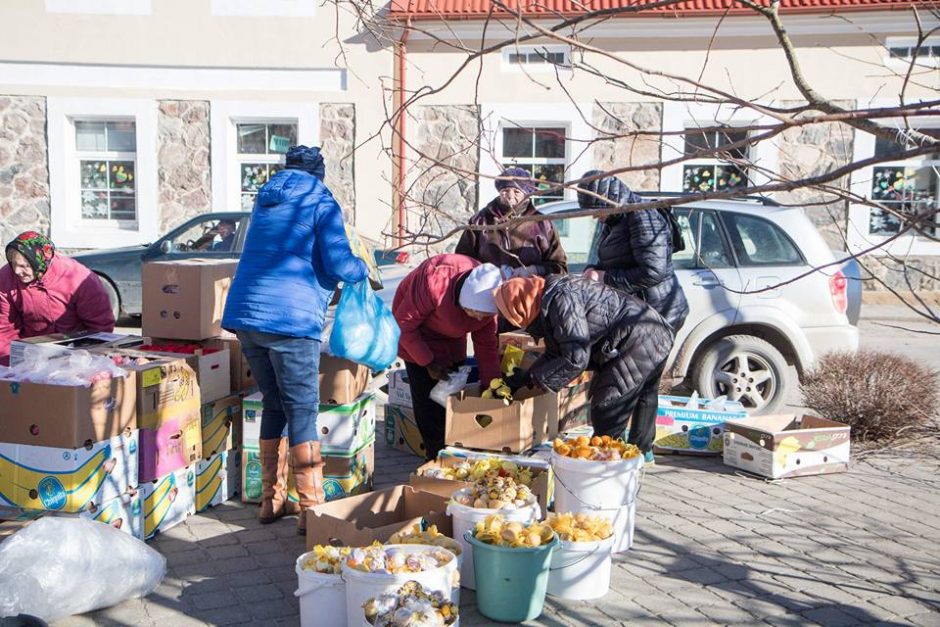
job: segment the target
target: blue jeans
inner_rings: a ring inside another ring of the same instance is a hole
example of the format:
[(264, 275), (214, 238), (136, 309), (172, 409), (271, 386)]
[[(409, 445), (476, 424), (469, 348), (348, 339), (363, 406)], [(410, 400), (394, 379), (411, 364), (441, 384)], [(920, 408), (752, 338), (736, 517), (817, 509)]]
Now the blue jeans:
[(320, 359), (320, 340), (300, 338), (249, 330), (237, 330), (236, 334), (263, 396), (263, 411), (260, 433), (260, 439), (277, 439), (283, 436), (286, 426), (291, 446), (318, 440), (317, 421), (319, 402), (319, 390), (318, 375)]

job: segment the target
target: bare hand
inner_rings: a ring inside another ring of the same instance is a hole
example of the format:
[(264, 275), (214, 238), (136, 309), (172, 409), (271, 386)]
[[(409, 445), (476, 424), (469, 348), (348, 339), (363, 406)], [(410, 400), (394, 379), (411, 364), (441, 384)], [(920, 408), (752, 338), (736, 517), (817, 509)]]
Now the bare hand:
[(426, 368), (429, 375), (432, 379), (438, 381), (443, 380), (449, 378), (449, 373), (447, 369), (441, 366), (433, 364), (429, 364)]
[(600, 283), (604, 283), (604, 279), (605, 273), (603, 270), (599, 270), (595, 268), (590, 268), (583, 273), (583, 277)]

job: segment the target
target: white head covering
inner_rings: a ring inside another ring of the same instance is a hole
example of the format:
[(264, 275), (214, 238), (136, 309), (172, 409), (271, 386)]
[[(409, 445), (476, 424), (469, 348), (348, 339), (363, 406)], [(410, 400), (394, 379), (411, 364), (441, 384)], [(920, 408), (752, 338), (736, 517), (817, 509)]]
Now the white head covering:
[(461, 307), (495, 315), (497, 311), (493, 291), (502, 284), (502, 274), (499, 268), (492, 264), (484, 263), (472, 270), (464, 281), (459, 294), (459, 303)]

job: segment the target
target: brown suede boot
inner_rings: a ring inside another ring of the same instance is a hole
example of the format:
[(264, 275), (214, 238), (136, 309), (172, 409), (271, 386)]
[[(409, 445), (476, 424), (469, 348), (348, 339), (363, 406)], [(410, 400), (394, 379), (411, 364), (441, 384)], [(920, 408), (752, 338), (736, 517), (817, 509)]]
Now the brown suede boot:
[(321, 444), (317, 441), (309, 441), (290, 448), (290, 459), (296, 487), (299, 496), (301, 511), (298, 520), (298, 534), (306, 535), (306, 510), (311, 507), (325, 502), (323, 470), (324, 464), (321, 453)]
[(284, 516), (299, 513), (298, 505), (289, 501), (287, 495), (287, 478), (288, 456), (287, 438), (282, 437), (278, 439), (260, 439), (260, 459), (262, 467), (262, 497), (259, 512), (259, 522), (263, 524), (269, 524)]

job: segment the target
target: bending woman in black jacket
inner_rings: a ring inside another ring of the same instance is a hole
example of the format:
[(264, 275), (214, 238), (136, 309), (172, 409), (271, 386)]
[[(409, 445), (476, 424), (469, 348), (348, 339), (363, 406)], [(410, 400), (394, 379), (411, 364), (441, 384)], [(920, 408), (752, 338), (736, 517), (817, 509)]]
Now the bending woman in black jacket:
[(634, 420), (627, 439), (645, 453), (651, 451), (655, 430), (655, 417), (658, 399), (658, 383), (673, 342), (673, 332), (664, 319), (646, 303), (624, 292), (584, 278), (552, 275), (547, 277), (515, 278), (505, 282), (495, 291), (497, 308), (509, 322), (536, 337), (544, 338), (545, 351), (526, 373), (509, 382), (512, 388), (532, 383), (556, 393), (587, 369), (594, 372), (591, 387), (591, 420), (596, 435), (624, 436), (627, 420), (635, 411), (647, 416), (652, 408), (653, 421), (648, 423)]

